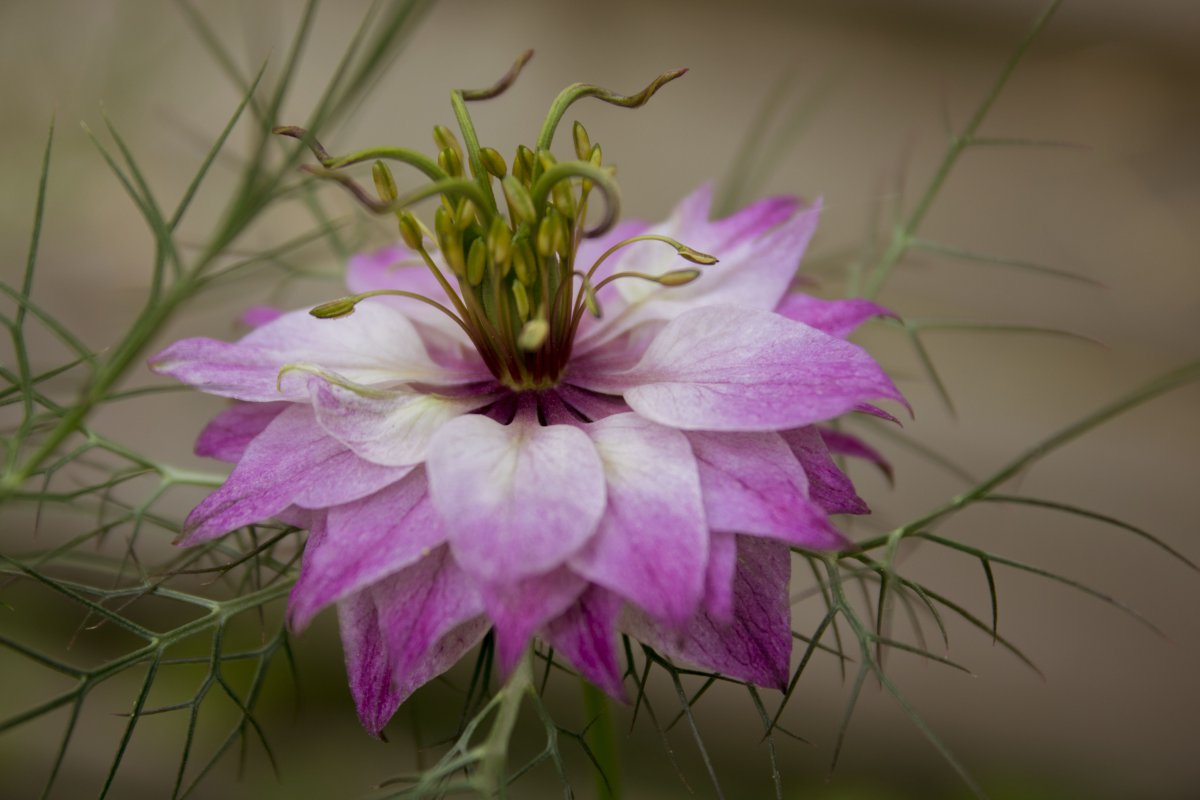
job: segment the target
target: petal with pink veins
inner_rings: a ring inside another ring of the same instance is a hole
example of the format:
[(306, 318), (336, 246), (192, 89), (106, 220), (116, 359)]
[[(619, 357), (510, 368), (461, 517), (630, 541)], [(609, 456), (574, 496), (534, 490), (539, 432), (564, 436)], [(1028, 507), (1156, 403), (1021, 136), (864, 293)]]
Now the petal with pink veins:
[(321, 609), (420, 560), (445, 541), (445, 535), (430, 501), (424, 469), (418, 468), (401, 480), (363, 499), (330, 508), (321, 537), (310, 535), (304, 554), (300, 575), (290, 595), (289, 620), (294, 629), (303, 629)]
[(684, 624), (703, 598), (709, 536), (697, 466), (685, 435), (632, 414), (616, 414), (586, 426), (602, 462), (607, 486), (607, 507), (594, 537), (569, 562), (573, 570), (641, 607), (651, 616), (671, 624)]
[(851, 480), (834, 462), (821, 433), (815, 425), (783, 432), (782, 436), (804, 468), (809, 480), (809, 496), (829, 514), (869, 514), (869, 507), (858, 495)]
[(709, 526), (714, 530), (734, 532), (777, 538), (794, 545), (814, 549), (841, 549), (850, 543), (828, 520), (825, 511), (809, 497), (809, 481), (804, 469), (784, 439), (774, 432), (744, 433), (689, 432), (688, 436), (699, 468)]
[(790, 578), (790, 552), (786, 544), (756, 537), (737, 536), (737, 568), (734, 581), (733, 622), (725, 625), (705, 613), (699, 613), (683, 631), (671, 631), (635, 614), (626, 614), (624, 627), (633, 635), (672, 658), (698, 665), (730, 677), (762, 686), (785, 689), (788, 681), (792, 638), (788, 587)]
[(888, 460), (878, 451), (856, 436), (840, 431), (825, 427), (819, 427), (818, 429), (825, 444), (831, 453), (844, 455), (869, 461), (877, 466), (891, 484), (894, 478), (892, 466)]
[(873, 317), (898, 318), (892, 311), (869, 300), (858, 298), (827, 300), (797, 292), (785, 296), (775, 311), (788, 318), (810, 326), (836, 337), (846, 338), (862, 323)]
[(226, 482), (197, 506), (186, 518), (180, 545), (189, 546), (215, 538), (244, 525), (265, 520), (294, 504), (306, 508), (322, 508), (353, 501), (371, 494), (407, 474), (412, 467), (383, 467), (363, 460), (317, 426), (313, 410), (305, 406), (294, 405), (279, 414), (249, 446)]
[(237, 402), (221, 412), (209, 422), (199, 435), (194, 450), (196, 455), (234, 463), (239, 461), (252, 440), (257, 437), (280, 413), (292, 405), (286, 402), (266, 403), (254, 403)]
[(733, 583), (735, 576), (737, 559), (736, 534), (720, 531), (713, 531), (710, 536), (709, 551), (709, 562), (706, 574), (703, 610), (705, 614), (719, 624), (728, 626), (733, 620)]
[(437, 364), (430, 358), (416, 329), (401, 313), (380, 303), (369, 300), (359, 303), (352, 315), (336, 319), (317, 319), (304, 310), (290, 312), (254, 330), (236, 343), (200, 338), (180, 340), (150, 359), (151, 367), (160, 374), (168, 375), (209, 393), (248, 401), (307, 400), (307, 387), (303, 381), (280, 381), (281, 369), (292, 365), (334, 373), (352, 382), (367, 384), (414, 382), (441, 385), (470, 383), (490, 377), (481, 369), (451, 369)]
[(564, 567), (559, 567), (545, 574), (526, 577), (515, 581), (503, 583), (484, 583), (481, 588), (486, 613), (494, 624), (497, 663), (502, 675), (508, 675), (524, 652), (533, 634), (549, 621), (565, 612), (587, 587), (587, 582)]
[(623, 604), (618, 596), (593, 583), (570, 608), (545, 626), (544, 635), (548, 643), (569, 662), (590, 682), (621, 702), (626, 700), (622, 677), (622, 671), (618, 661), (616, 622)]
[(568, 379), (576, 386), (612, 394), (620, 393), (637, 414), (662, 424), (687, 430), (748, 431), (788, 428), (830, 419), (853, 409), (868, 399), (887, 398), (903, 402), (903, 397), (877, 363), (860, 347), (767, 311), (729, 306), (706, 306), (686, 312), (665, 326), (633, 369), (623, 372), (572, 372)]
[(604, 471), (594, 445), (584, 432), (570, 425), (540, 426), (532, 409), (523, 408), (508, 426), (480, 414), (463, 415), (441, 426), (430, 445), (427, 466), (433, 502), (442, 519), (455, 557), (465, 570), (485, 582), (501, 584), (549, 571), (567, 561), (592, 535), (605, 509)]

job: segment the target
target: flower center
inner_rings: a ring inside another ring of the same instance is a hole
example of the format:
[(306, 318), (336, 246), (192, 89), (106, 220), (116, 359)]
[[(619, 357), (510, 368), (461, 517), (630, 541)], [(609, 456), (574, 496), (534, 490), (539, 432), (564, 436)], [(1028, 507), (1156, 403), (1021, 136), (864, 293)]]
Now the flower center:
[[(593, 264), (576, 263), (582, 239), (603, 235), (616, 224), (620, 197), (614, 178), (615, 168), (603, 163), (602, 152), (577, 120), (573, 125), (574, 160), (557, 161), (550, 148), (559, 122), (573, 102), (590, 96), (621, 107), (642, 106), (662, 85), (682, 75), (685, 69), (662, 74), (636, 95), (621, 96), (595, 86), (574, 83), (553, 102), (534, 147), (519, 146), (510, 165), (496, 149), (480, 146), (466, 103), (496, 97), (510, 86), (533, 53), (527, 51), (497, 83), (484, 90), (453, 90), (451, 100), (463, 142), (446, 126), (435, 126), (436, 160), (406, 148), (381, 147), (333, 158), (307, 131), (289, 126), (275, 132), (305, 141), (322, 165), (303, 168), (318, 177), (340, 183), (372, 212), (395, 215), (403, 242), (423, 259), (445, 293), (448, 303), (400, 290), (366, 292), (319, 305), (310, 312), (321, 319), (350, 315), (356, 303), (372, 295), (393, 294), (413, 297), (439, 308), (463, 330), (496, 379), (517, 392), (556, 387), (567, 365), (583, 313), (603, 314), (596, 292), (615, 279), (636, 278), (674, 287), (693, 281), (701, 273), (692, 267), (654, 275), (621, 271), (594, 281), (598, 268), (620, 248), (639, 241), (661, 241), (673, 246), (681, 257), (699, 266), (716, 263), (716, 259), (663, 235), (649, 234), (617, 242)], [(403, 162), (424, 173), (431, 183), (401, 195), (387, 161)], [(408, 207), (433, 195), (441, 197), (431, 229), (418, 220)], [(341, 169), (370, 160), (377, 198)], [(588, 227), (589, 210), (597, 209), (596, 195), (601, 195), (603, 214), (598, 224)]]

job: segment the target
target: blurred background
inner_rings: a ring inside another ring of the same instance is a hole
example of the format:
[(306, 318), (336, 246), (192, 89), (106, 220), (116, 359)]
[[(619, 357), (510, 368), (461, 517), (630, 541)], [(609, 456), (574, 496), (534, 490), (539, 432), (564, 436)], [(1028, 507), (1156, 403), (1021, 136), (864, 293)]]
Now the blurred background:
[[(895, 373), (917, 412), (905, 431), (982, 476), (1065, 424), (1200, 352), (1200, 5), (1193, 0), (1068, 0), (1004, 91), (982, 133), (1072, 143), (1072, 147), (979, 148), (964, 155), (927, 218), (921, 235), (952, 246), (1067, 269), (1100, 286), (914, 252), (896, 272), (882, 300), (905, 317), (1055, 327), (1097, 340), (995, 332), (930, 332), (923, 338), (958, 409), (949, 415), (898, 330), (879, 324), (858, 337)], [(779, 192), (823, 197), (826, 211), (805, 268), (818, 294), (837, 295), (845, 265), (924, 190), (946, 146), (946, 121), (961, 128), (1044, 3), (1039, 0), (740, 0), (612, 0), (606, 3), (453, 1), (434, 4), (403, 53), (356, 114), (324, 137), (335, 154), (382, 143), (432, 150), (431, 125), (451, 122), (448, 90), (490, 84), (528, 46), (537, 55), (510, 93), (473, 109), (483, 140), (506, 155), (534, 138), (546, 108), (561, 86), (580, 80), (632, 92), (666, 69), (687, 65), (692, 71), (636, 112), (583, 102), (572, 110), (619, 168), (626, 215), (658, 220), (701, 181), (722, 179), (771, 93), (804, 111), (748, 197)], [(1199, 576), (1127, 533), (1054, 513), (991, 505), (950, 520), (939, 532), (1074, 577), (1135, 608), (1163, 629), (1160, 637), (1119, 611), (1065, 587), (996, 566), (1000, 630), (1038, 663), (1042, 678), (976, 630), (950, 623), (950, 657), (972, 669), (970, 676), (899, 652), (888, 657), (888, 672), (927, 721), (995, 796), (1019, 798), (1188, 798), (1200, 796)], [(58, 122), (36, 298), (96, 347), (117, 337), (140, 306), (148, 283), (153, 240), (77, 123), (101, 130), (106, 112), (120, 129), (160, 197), (176, 198), (239, 98), (175, 4), (127, 0), (4, 0), (0, 5), (0, 269), (14, 283), (24, 263), (41, 152), (50, 116)], [(223, 759), (196, 797), (350, 797), (414, 764), (413, 744), (437, 741), (438, 719), (459, 709), (437, 686), (400, 711), (390, 745), (371, 740), (358, 726), (348, 694), (331, 613), (297, 640), (300, 707), (282, 670), (264, 699), (261, 718), (279, 760), (278, 781), (255, 743), (240, 780), (234, 753)], [(1194, 505), (1200, 465), (1200, 386), (1191, 386), (1122, 417), (1035, 466), (1014, 485), (1020, 493), (1085, 507), (1150, 530), (1195, 560), (1200, 558)], [(968, 796), (951, 769), (888, 695), (869, 681), (847, 733), (841, 764), (825, 779), (848, 692), (834, 658), (817, 655), (802, 678), (784, 724), (807, 741), (777, 740), (789, 797), (946, 798)], [(196, 432), (221, 403), (201, 395), (173, 394), (106, 407), (95, 421), (100, 431), (178, 466), (214, 469), (190, 454)], [(696, 710), (727, 797), (770, 797), (770, 772), (758, 718), (744, 691), (714, 691)], [(897, 467), (894, 488), (867, 469), (855, 475), (876, 515), (852, 529), (862, 535), (889, 529), (951, 498), (963, 484), (884, 438), (876, 441)], [(267, 268), (203, 296), (181, 313), (162, 343), (184, 334), (236, 335), (236, 316), (256, 301), (291, 304), (338, 295), (332, 281), (287, 282)], [(196, 2), (248, 75), (270, 54), (276, 67), (298, 18), (300, 2)], [(55, 796), (92, 796), (110, 761), (136, 681), (120, 679), (92, 698)], [(341, 1), (324, 8), (285, 111), (304, 121), (367, 4)], [(139, 728), (113, 796), (167, 797), (184, 721), (157, 718)], [(0, 795), (35, 797), (67, 719), (64, 711), (0, 737)], [(925, 546), (903, 553), (903, 569), (985, 618), (990, 616), (987, 586), (978, 563)], [(687, 797), (658, 734), (642, 720), (626, 748), (629, 798)], [(0, 655), (0, 718), (63, 688), (23, 659), (5, 652)], [(713, 796), (688, 732), (680, 725), (669, 744), (696, 797)], [(280, 215), (255, 228), (238, 246), (258, 250), (298, 234), (304, 219)], [(0, 533), (4, 552), (28, 550), (32, 513), (9, 511)], [(577, 689), (564, 680), (551, 691), (567, 725), (584, 725)], [(557, 796), (554, 776), (547, 769), (514, 788), (517, 797)], [(52, 622), (66, 607), (45, 601), (46, 638), (63, 644), (76, 622)], [(319, 243), (302, 254), (310, 270), (334, 276), (339, 266)], [(815, 628), (823, 609), (810, 599), (796, 608), (797, 630)], [(202, 192), (197, 219), (220, 211), (220, 181)], [(392, 226), (376, 221), (355, 231), (366, 242), (388, 242)], [(332, 189), (323, 198), (337, 215), (352, 207)], [(591, 791), (583, 762), (574, 756), (580, 796)], [(666, 684), (655, 689), (667, 719), (675, 710)], [(15, 615), (0, 608), (0, 628), (16, 628)], [(60, 351), (46, 345), (44, 367), (59, 363)], [(171, 498), (180, 514), (200, 495)], [(38, 535), (56, 537), (52, 515)]]

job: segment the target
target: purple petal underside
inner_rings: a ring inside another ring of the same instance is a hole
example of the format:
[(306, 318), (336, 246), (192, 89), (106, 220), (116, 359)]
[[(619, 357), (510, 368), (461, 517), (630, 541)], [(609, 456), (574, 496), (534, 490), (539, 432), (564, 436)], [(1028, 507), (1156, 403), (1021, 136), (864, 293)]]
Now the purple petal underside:
[(815, 425), (783, 432), (782, 436), (804, 468), (809, 480), (809, 496), (829, 514), (869, 514), (868, 506), (857, 493), (850, 478), (836, 465), (819, 430)]
[(846, 338), (862, 323), (873, 317), (883, 317), (898, 318), (892, 311), (869, 300), (858, 298), (827, 300), (800, 293), (793, 293), (786, 296), (775, 311), (788, 318), (815, 328), (838, 338)]
[(306, 508), (323, 508), (360, 499), (403, 477), (412, 467), (383, 467), (364, 461), (323, 431), (317, 424), (312, 409), (295, 404), (278, 415), (247, 448), (245, 454), (225, 483), (206, 498), (187, 516), (180, 544), (189, 546), (215, 538), (244, 525), (268, 519), (293, 504)]
[(564, 657), (589, 681), (615, 699), (624, 702), (626, 697), (622, 680), (622, 672), (617, 655), (616, 621), (623, 604), (619, 596), (592, 584), (568, 610), (545, 626), (545, 637), (556, 652)]

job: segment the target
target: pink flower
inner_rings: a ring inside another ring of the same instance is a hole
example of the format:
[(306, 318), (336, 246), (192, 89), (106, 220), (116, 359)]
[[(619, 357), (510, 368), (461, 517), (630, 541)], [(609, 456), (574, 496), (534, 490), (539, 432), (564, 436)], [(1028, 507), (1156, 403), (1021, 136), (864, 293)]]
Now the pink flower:
[[(377, 734), (408, 694), (452, 665), (492, 629), (500, 667), (509, 670), (537, 635), (592, 682), (619, 698), (623, 693), (616, 639), (623, 631), (666, 654), (757, 685), (785, 686), (792, 643), (788, 594), (791, 546), (833, 550), (848, 544), (827, 515), (867, 511), (847, 477), (833, 463), (829, 449), (874, 457), (858, 440), (822, 431), (818, 424), (902, 395), (867, 353), (841, 337), (882, 308), (863, 300), (823, 301), (788, 292), (819, 211), (790, 198), (767, 199), (723, 220), (709, 221), (710, 190), (704, 188), (684, 200), (663, 225), (625, 222), (597, 239), (573, 237), (577, 250), (540, 243), (537, 253), (560, 272), (528, 276), (502, 258), (521, 243), (487, 240), (486, 278), (470, 274), (470, 246), (446, 260), (445, 249), (427, 254), (442, 273), (460, 277), (452, 296), (417, 251), (397, 246), (351, 259), (347, 279), (354, 298), (317, 309), (334, 320), (297, 310), (270, 320), (234, 344), (200, 338), (179, 341), (152, 359), (153, 369), (236, 402), (202, 431), (195, 451), (237, 464), (227, 482), (189, 514), (182, 543), (193, 545), (271, 517), (292, 520), (312, 530), (288, 610), (293, 627), (302, 628), (324, 607), (337, 604), (352, 689), (365, 727)], [(575, 279), (614, 245), (649, 233), (682, 248), (644, 240), (615, 251), (588, 277)], [(707, 264), (705, 252), (720, 257), (719, 265), (680, 271), (679, 254)], [(422, 300), (411, 293), (456, 310), (456, 319)]]

